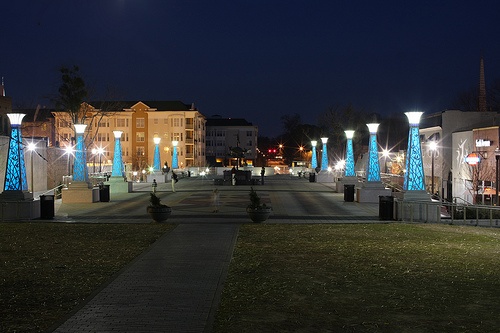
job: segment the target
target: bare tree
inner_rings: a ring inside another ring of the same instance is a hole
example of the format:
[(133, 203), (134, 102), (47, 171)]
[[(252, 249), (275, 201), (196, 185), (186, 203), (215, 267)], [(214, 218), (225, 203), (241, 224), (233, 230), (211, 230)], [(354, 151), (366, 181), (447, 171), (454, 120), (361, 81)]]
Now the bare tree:
[(88, 93), (84, 80), (80, 75), (78, 66), (74, 66), (70, 69), (66, 67), (60, 68), (62, 82), (58, 90), (59, 94), (55, 101), (55, 105), (57, 109), (61, 109), (67, 112), (73, 124), (84, 124), (87, 117), (87, 109), (81, 106), (87, 97)]
[[(452, 108), (464, 111), (479, 111), (479, 91), (478, 87), (473, 87), (469, 89), (458, 93), (457, 97), (452, 101), (451, 106)], [(500, 79), (497, 79), (487, 86), (486, 102), (487, 110), (490, 111), (500, 111)]]
[(467, 189), (473, 198), (473, 202), (476, 203), (479, 192), (482, 187), (483, 181), (494, 181), (495, 175), (495, 167), (492, 167), (490, 163), (485, 159), (481, 158), (481, 162), (476, 163), (478, 164), (470, 165), (468, 164), (466, 171), (470, 180), (469, 185), (471, 186), (467, 186)]
[[(344, 152), (345, 148), (345, 130), (355, 130), (355, 135), (353, 139), (354, 150), (357, 154), (361, 153), (362, 140), (367, 137), (368, 131), (366, 126), (368, 115), (364, 114), (363, 110), (358, 110), (350, 103), (344, 106), (336, 105), (328, 108), (328, 109), (320, 118), (321, 127), (325, 136), (329, 137), (328, 145), (333, 148), (333, 151)], [(342, 152), (339, 157), (345, 155)]]
[[(85, 80), (81, 77), (78, 65), (71, 68), (63, 67), (60, 69), (61, 77), (61, 84), (58, 90), (58, 94), (53, 100), (57, 109), (60, 110), (57, 114), (58, 119), (66, 128), (70, 128), (73, 133), (72, 137), (74, 137), (74, 124), (88, 124), (85, 135), (85, 143), (87, 147), (91, 146), (98, 136), (100, 125), (104, 117), (113, 115), (124, 107), (118, 102), (88, 102), (89, 91), (85, 83)], [(56, 126), (56, 130), (60, 127), (61, 126)]]

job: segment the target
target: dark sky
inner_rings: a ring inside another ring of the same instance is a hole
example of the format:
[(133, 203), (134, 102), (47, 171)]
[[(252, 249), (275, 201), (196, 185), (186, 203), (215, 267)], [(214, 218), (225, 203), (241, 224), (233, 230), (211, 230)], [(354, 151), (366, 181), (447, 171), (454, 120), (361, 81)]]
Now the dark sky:
[(299, 113), (305, 123), (317, 124), (319, 115), (333, 105), (352, 103), (357, 108), (384, 114), (417, 110), (432, 113), (448, 108), (457, 94), (478, 84), (480, 56), (484, 55), (487, 83), (500, 78), (500, 1), (389, 1), (197, 0), (92, 0), (78, 1), (56, 0), (15, 0), (2, 5), (0, 28), (0, 76), (4, 77), (7, 95), (12, 97), (14, 106), (34, 106), (47, 103), (44, 97), (57, 92), (60, 67), (78, 65), (89, 87), (96, 91), (91, 98), (109, 98), (127, 100), (180, 100), (186, 103), (194, 102), (203, 114), (237, 118), (242, 117), (259, 126), (261, 135), (274, 136), (282, 132), (281, 119), (281, 115)]

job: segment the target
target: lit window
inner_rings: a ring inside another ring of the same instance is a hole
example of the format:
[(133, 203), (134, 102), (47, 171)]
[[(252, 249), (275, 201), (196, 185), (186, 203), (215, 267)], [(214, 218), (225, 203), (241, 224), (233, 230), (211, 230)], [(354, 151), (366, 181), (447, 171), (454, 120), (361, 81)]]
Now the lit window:
[(144, 128), (145, 126), (145, 119), (143, 118), (137, 118), (136, 121), (136, 128)]

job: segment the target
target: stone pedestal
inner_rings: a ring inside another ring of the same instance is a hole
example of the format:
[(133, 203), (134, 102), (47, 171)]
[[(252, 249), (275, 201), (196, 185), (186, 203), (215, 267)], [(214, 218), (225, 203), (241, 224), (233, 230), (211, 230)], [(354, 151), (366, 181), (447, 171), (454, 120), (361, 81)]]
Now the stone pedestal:
[(40, 200), (33, 200), (33, 195), (31, 192), (14, 190), (9, 190), (1, 193), (0, 196), (0, 221), (15, 221), (28, 220), (40, 218)]
[(316, 174), (316, 182), (323, 183), (334, 183), (334, 175), (331, 173), (323, 170)]
[(110, 193), (129, 193), (133, 192), (132, 182), (128, 182), (124, 181), (124, 178), (119, 176), (111, 176), (107, 182), (105, 182), (106, 185), (110, 185)]
[(357, 189), (357, 201), (361, 203), (379, 203), (379, 196), (390, 196), (392, 193), (391, 189), (386, 189), (382, 182), (365, 182), (361, 188)]
[(440, 202), (435, 202), (431, 200), (431, 196), (425, 191), (407, 191), (398, 196), (397, 206), (396, 219), (413, 222), (437, 222), (439, 218), (438, 214), (440, 214)]
[(336, 182), (336, 192), (339, 193), (343, 193), (344, 191), (344, 185), (356, 185), (358, 184), (358, 180), (357, 177), (343, 177)]
[(152, 183), (154, 179), (158, 183), (163, 183), (167, 182), (167, 174), (162, 174), (161, 172), (159, 173), (155, 173), (147, 175), (147, 180), (145, 180), (149, 183)]
[(73, 182), (68, 185), (68, 188), (62, 189), (62, 203), (91, 203), (99, 201), (99, 188), (93, 188), (92, 185), (86, 182)]

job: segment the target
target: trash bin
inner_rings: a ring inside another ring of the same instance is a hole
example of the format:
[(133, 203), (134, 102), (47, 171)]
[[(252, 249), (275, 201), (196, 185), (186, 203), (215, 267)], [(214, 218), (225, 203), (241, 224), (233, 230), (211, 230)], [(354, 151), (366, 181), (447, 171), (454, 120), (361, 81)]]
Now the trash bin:
[(382, 220), (393, 220), (393, 214), (394, 198), (391, 196), (379, 196), (379, 219)]
[(348, 184), (344, 185), (344, 201), (347, 202), (352, 202), (354, 201), (355, 185), (346, 185)]
[(99, 190), (100, 202), (109, 202), (110, 200), (110, 185), (101, 185)]
[(309, 173), (309, 182), (315, 182), (316, 180), (316, 175), (313, 173)]
[(40, 218), (43, 219), (53, 219), (55, 214), (54, 203), (54, 195), (41, 195), (40, 198)]

